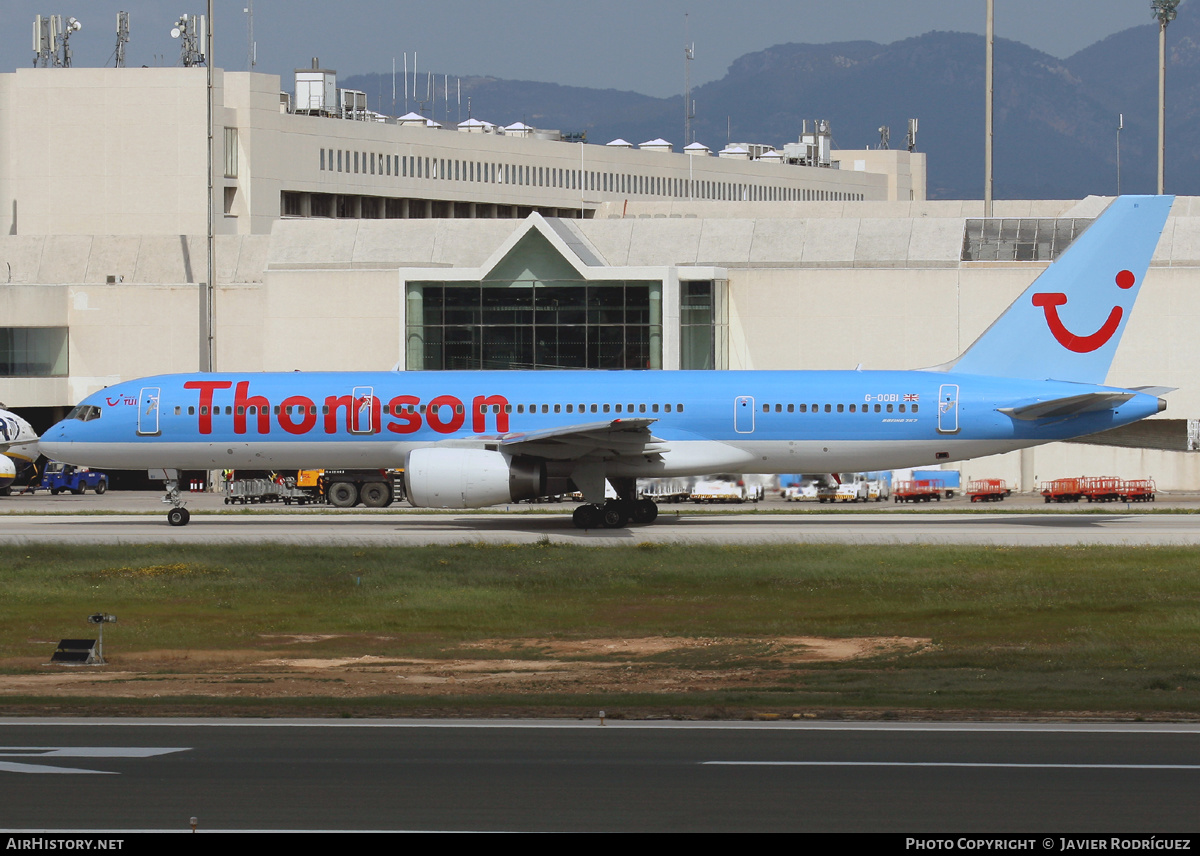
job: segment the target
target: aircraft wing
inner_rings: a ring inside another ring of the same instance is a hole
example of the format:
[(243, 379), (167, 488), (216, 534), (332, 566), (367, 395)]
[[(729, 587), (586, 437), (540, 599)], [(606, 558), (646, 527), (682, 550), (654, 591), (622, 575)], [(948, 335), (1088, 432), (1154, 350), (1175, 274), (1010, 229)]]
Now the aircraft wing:
[(18, 440), (8, 441), (0, 441), (0, 454), (7, 455), (25, 460), (32, 461), (38, 456), (38, 439), (23, 438)]
[(573, 425), (526, 433), (506, 434), (499, 440), (502, 450), (516, 454), (529, 455), (552, 460), (579, 460), (587, 458), (610, 458), (626, 456), (641, 456), (657, 454), (665, 449), (662, 440), (651, 435), (650, 425), (657, 420), (650, 418), (627, 418)]
[(1027, 421), (1050, 418), (1062, 418), (1111, 409), (1128, 401), (1134, 397), (1134, 393), (1116, 392), (1091, 392), (1082, 394), (1046, 400), (1039, 400), (1008, 407), (998, 408), (998, 411), (1016, 419)]

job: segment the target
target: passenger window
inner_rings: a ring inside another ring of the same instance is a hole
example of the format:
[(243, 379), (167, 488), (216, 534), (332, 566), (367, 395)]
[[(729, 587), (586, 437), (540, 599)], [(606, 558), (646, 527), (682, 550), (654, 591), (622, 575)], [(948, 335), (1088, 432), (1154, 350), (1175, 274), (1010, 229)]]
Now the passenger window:
[(610, 411), (610, 404), (606, 403), (602, 405), (602, 409), (604, 413), (609, 413)]
[(918, 411), (918, 405), (914, 403), (912, 406), (911, 412), (913, 413), (917, 413)]
[(879, 404), (875, 404), (874, 407), (874, 412), (878, 413), (881, 412), (881, 405)]
[(856, 405), (854, 404), (850, 404), (849, 407), (849, 412), (854, 413), (856, 412)]
[(900, 404), (899, 407), (899, 412), (903, 413), (906, 412), (906, 405), (904, 404)]
[(518, 404), (517, 409), (517, 413), (519, 414), (523, 414), (524, 412), (524, 405), (522, 404)]
[(795, 409), (795, 405), (793, 403), (789, 403), (787, 406), (787, 412), (789, 413), (793, 413)]
[(762, 406), (762, 412), (767, 413), (768, 413), (770, 409), (770, 405), (764, 403)]
[(680, 403), (676, 405), (677, 412), (683, 412), (684, 410), (684, 404)]
[(620, 413), (622, 412), (622, 405), (620, 404), (616, 404), (615, 407), (615, 412)]
[(544, 414), (549, 412), (549, 405), (545, 404), (541, 404), (541, 412)]
[(837, 412), (840, 413), (844, 412), (844, 405), (839, 403), (836, 407)]
[(194, 406), (189, 406), (188, 409), (188, 415), (190, 416), (195, 415), (195, 410)]
[(824, 410), (827, 414), (828, 413), (832, 412), (832, 406), (829, 404), (825, 404), (824, 406)]
[(664, 405), (665, 409), (665, 412), (669, 413), (672, 412), (672, 405), (668, 403)]
[(553, 407), (553, 412), (557, 414), (562, 412), (560, 404), (555, 404)]
[(657, 404), (653, 404), (652, 407), (652, 412), (654, 413), (658, 413), (659, 411), (659, 405)]
[[(237, 415), (244, 415), (245, 410), (244, 406), (238, 406), (237, 409)], [(203, 406), (202, 408), (201, 407), (202, 411), (204, 410)]]
[(800, 404), (799, 407), (799, 412), (803, 413), (807, 413), (808, 408), (806, 404)]
[(889, 413), (893, 412), (893, 405), (889, 403), (889, 404), (886, 405), (886, 411)]
[(638, 410), (641, 414), (646, 412), (646, 406), (644, 403), (638, 405)]

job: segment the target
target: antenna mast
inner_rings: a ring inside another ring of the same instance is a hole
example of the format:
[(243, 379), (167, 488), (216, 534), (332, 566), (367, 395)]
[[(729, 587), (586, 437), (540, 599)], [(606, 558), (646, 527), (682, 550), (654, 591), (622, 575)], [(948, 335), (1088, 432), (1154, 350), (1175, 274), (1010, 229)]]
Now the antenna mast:
[(244, 10), (248, 17), (248, 65), (250, 70), (253, 71), (256, 64), (256, 43), (254, 37), (254, 17), (253, 0), (247, 0), (247, 5)]
[(129, 40), (129, 13), (124, 11), (117, 12), (117, 20), (116, 27), (117, 39), (115, 53), (115, 68), (125, 68), (125, 47)]
[(688, 145), (695, 141), (692, 130), (692, 121), (695, 117), (694, 104), (691, 98), (690, 71), (690, 65), (694, 57), (694, 44), (687, 41), (689, 17), (685, 12), (685, 94), (684, 101), (685, 123), (684, 146)]

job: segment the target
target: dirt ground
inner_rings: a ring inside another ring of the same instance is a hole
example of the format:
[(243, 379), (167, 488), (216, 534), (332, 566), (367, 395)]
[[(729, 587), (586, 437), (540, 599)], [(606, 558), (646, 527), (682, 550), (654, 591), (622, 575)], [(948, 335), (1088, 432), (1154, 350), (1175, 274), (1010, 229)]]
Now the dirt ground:
[[(261, 650), (211, 651), (166, 650), (110, 657), (108, 665), (73, 667), (7, 660), (0, 667), (25, 673), (0, 674), (0, 697), (140, 699), (183, 697), (278, 699), (323, 697), (341, 699), (402, 695), (461, 697), (496, 694), (661, 693), (745, 689), (795, 681), (797, 668), (820, 662), (846, 661), (930, 650), (930, 639), (894, 637), (835, 639), (803, 637), (766, 640), (662, 637), (573, 640), (485, 640), (460, 648), (445, 658), (418, 659), (371, 656), (324, 658), (305, 656), (304, 649), (333, 637), (263, 636)], [(462, 656), (466, 650), (479, 656)]]

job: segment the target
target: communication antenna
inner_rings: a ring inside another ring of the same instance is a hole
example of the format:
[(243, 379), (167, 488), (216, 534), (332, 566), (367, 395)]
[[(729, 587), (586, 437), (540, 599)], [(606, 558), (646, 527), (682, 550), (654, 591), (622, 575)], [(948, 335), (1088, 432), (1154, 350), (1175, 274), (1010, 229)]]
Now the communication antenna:
[(256, 65), (256, 43), (254, 37), (254, 19), (253, 0), (247, 0), (247, 6), (243, 8), (244, 13), (248, 15), (248, 65), (251, 71)]
[(878, 149), (883, 150), (889, 150), (890, 132), (890, 127), (885, 125), (879, 127), (878, 131), (880, 135), (880, 140)]
[(124, 11), (117, 12), (117, 20), (116, 27), (117, 39), (115, 51), (115, 68), (125, 68), (125, 47), (129, 40), (129, 13)]
[(684, 146), (695, 142), (692, 130), (692, 121), (695, 117), (695, 106), (691, 96), (690, 73), (690, 65), (695, 56), (694, 43), (687, 41), (689, 16), (685, 12), (685, 95), (684, 99), (685, 123)]
[[(69, 17), (66, 23), (66, 27), (61, 29), (61, 60), (58, 64), (62, 67), (71, 67), (71, 51), (69, 45), (69, 39), (72, 33), (80, 31), (83, 25), (75, 17)], [(61, 16), (53, 16), (58, 19), (60, 28), (62, 27), (61, 22)]]
[(916, 118), (908, 119), (907, 127), (906, 148), (910, 153), (915, 150), (916, 142), (916, 138), (918, 127), (918, 121)]
[(1120, 113), (1118, 124), (1116, 131), (1116, 195), (1120, 196), (1121, 192), (1120, 188), (1121, 184), (1120, 179), (1120, 135), (1123, 128), (1123, 113)]
[(180, 61), (184, 67), (193, 67), (205, 64), (204, 46), (207, 39), (207, 21), (205, 15), (189, 15), (183, 14), (170, 32), (171, 37), (181, 40)]
[(80, 30), (82, 25), (76, 18), (70, 17), (64, 25), (63, 15), (36, 15), (33, 25), (33, 35), (34, 67), (71, 67), (71, 52), (69, 46), (69, 39), (71, 34)]
[(51, 22), (50, 16), (38, 15), (34, 17), (32, 47), (34, 52), (33, 67), (47, 67), (51, 62), (51, 36), (50, 32)]

